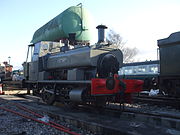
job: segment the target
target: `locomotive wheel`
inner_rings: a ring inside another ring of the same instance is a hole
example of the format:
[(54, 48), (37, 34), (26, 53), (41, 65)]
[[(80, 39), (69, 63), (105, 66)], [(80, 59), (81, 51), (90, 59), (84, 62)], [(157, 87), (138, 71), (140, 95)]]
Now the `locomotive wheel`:
[(42, 100), (48, 104), (48, 105), (52, 105), (55, 101), (55, 95), (51, 93), (44, 91), (42, 93)]
[(69, 102), (68, 105), (69, 108), (74, 109), (78, 109), (78, 104), (77, 103)]
[(104, 107), (106, 104), (106, 97), (96, 97), (96, 101), (94, 103), (95, 107)]

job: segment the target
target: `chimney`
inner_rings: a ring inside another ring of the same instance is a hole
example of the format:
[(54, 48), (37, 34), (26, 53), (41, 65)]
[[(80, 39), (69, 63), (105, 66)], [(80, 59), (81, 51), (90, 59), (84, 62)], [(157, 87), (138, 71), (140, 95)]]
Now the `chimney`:
[(104, 42), (105, 38), (105, 29), (106, 29), (108, 28), (104, 25), (99, 25), (96, 27), (98, 30), (98, 43)]

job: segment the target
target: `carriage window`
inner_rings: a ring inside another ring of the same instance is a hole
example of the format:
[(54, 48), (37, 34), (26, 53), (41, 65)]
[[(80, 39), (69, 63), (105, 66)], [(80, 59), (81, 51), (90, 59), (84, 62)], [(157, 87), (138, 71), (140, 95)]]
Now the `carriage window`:
[(131, 68), (126, 68), (125, 67), (124, 72), (126, 75), (131, 74), (133, 73), (133, 69)]
[(146, 71), (146, 66), (139, 66), (138, 68), (138, 72), (141, 73), (147, 72)]
[(150, 66), (149, 71), (150, 69), (150, 72), (154, 73), (158, 73), (158, 67), (156, 66)]

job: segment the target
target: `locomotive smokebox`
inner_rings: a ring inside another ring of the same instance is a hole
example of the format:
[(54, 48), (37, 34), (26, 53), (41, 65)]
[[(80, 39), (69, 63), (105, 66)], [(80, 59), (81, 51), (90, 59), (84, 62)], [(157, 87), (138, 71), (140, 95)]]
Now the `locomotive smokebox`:
[(98, 30), (98, 43), (104, 42), (105, 38), (105, 29), (106, 29), (108, 28), (104, 25), (99, 25), (96, 27)]

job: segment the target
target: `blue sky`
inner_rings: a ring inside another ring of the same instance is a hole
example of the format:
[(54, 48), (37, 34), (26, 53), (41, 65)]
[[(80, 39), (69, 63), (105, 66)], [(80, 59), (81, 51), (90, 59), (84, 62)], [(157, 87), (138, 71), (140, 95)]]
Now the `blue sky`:
[(95, 25), (104, 24), (115, 31), (121, 35), (126, 42), (126, 46), (131, 47), (137, 47), (139, 50), (139, 54), (135, 59), (139, 61), (156, 59), (157, 41), (159, 39), (168, 37), (172, 32), (180, 31), (180, 19), (179, 15), (180, 11), (180, 0), (50, 0), (1, 0), (0, 5), (0, 62), (8, 61), (8, 56), (11, 56), (11, 64), (13, 64), (15, 68), (19, 68), (23, 62), (26, 58), (27, 46), (30, 42), (34, 33), (37, 29), (43, 25), (67, 8), (78, 4), (83, 2), (83, 6), (90, 12), (94, 19)]

